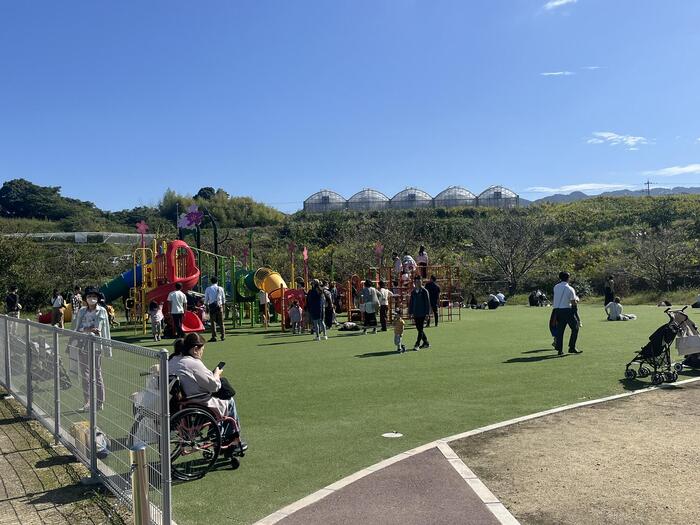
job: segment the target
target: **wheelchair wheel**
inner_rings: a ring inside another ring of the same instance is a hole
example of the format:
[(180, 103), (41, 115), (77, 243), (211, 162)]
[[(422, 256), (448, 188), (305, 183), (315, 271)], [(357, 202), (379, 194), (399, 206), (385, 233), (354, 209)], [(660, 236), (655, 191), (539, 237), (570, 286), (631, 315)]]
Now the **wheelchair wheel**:
[(174, 478), (184, 481), (198, 479), (204, 476), (214, 465), (219, 455), (221, 444), (221, 434), (216, 420), (213, 415), (204, 409), (196, 408), (187, 408), (178, 412), (171, 418), (170, 427), (170, 443), (171, 471)]

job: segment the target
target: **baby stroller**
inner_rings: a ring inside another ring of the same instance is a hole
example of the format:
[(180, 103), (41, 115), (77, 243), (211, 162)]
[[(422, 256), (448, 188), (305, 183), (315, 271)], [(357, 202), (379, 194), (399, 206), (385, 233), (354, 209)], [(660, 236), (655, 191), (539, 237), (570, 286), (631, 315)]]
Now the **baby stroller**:
[(680, 330), (676, 342), (676, 346), (679, 356), (683, 358), (683, 361), (674, 365), (678, 373), (685, 367), (696, 369), (700, 368), (700, 333), (696, 324), (689, 319), (680, 325)]
[(678, 374), (682, 369), (682, 363), (671, 363), (670, 352), (671, 345), (678, 335), (685, 332), (687, 323), (691, 323), (688, 317), (684, 312), (687, 306), (680, 310), (672, 310), (668, 307), (664, 312), (669, 316), (669, 322), (661, 326), (649, 337), (649, 341), (626, 366), (625, 373), (625, 378), (629, 380), (651, 376), (652, 385), (659, 385), (665, 382), (675, 382), (678, 378)]

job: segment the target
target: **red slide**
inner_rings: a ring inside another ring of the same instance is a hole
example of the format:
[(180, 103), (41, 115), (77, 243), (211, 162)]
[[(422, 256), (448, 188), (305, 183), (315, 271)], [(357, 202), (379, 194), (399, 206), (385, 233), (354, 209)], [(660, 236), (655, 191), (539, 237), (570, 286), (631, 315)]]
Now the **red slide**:
[[(196, 265), (195, 255), (187, 244), (184, 241), (176, 240), (169, 243), (166, 255), (166, 261), (167, 283), (157, 287), (148, 294), (147, 301), (155, 301), (159, 303), (163, 303), (163, 312), (166, 319), (170, 320), (169, 311), (169, 304), (167, 300), (168, 294), (175, 290), (175, 284), (179, 282), (182, 286), (182, 292), (186, 292), (196, 286), (199, 280), (200, 275), (200, 271)], [(204, 331), (204, 325), (198, 316), (190, 311), (186, 311), (183, 320), (183, 332), (187, 333)], [(185, 276), (177, 276), (177, 253), (180, 248), (184, 249), (186, 254), (185, 261)]]

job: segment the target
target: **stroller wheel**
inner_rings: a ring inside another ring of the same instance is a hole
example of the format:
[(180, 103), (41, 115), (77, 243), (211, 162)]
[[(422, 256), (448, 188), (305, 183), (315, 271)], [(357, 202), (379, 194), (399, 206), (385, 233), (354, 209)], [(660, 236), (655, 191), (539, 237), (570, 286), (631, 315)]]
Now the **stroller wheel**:
[(682, 372), (683, 368), (684, 365), (682, 363), (678, 362), (677, 362), (673, 364), (673, 368), (676, 373), (678, 373)]
[(240, 462), (237, 457), (233, 456), (232, 456), (230, 460), (232, 469), (235, 470), (239, 468), (240, 466)]
[(670, 372), (667, 372), (663, 375), (665, 375), (665, 381), (671, 383), (677, 381), (678, 377), (678, 373), (674, 371)]
[(637, 374), (635, 370), (629, 368), (625, 370), (625, 379), (632, 380), (634, 380), (637, 376)]
[(651, 372), (647, 367), (640, 367), (639, 371), (638, 373), (639, 377), (644, 378), (649, 376)]
[(658, 372), (654, 372), (652, 375), (651, 381), (653, 385), (659, 385), (663, 383), (664, 379), (664, 377), (662, 373)]

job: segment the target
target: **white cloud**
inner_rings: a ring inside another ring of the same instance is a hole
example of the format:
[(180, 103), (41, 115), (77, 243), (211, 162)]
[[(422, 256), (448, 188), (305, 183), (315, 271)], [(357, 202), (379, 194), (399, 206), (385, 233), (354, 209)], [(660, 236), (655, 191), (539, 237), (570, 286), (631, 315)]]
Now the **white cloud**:
[(700, 143), (700, 138), (697, 138), (697, 142)]
[(620, 184), (600, 183), (581, 183), (583, 184), (565, 185), (558, 187), (539, 187), (541, 186), (527, 188), (527, 191), (534, 193), (568, 193), (576, 191), (580, 191), (584, 192), (589, 191), (611, 191), (625, 189), (632, 189), (634, 186)]
[(644, 175), (649, 176), (655, 176), (668, 177), (680, 175), (700, 175), (700, 164), (696, 163), (697, 164), (691, 164), (684, 166), (674, 166), (657, 170), (647, 171), (644, 172)]
[(575, 74), (574, 72), (568, 71), (556, 71), (554, 72), (546, 72), (540, 73), (540, 75), (545, 76), (570, 76)]
[(592, 137), (587, 140), (587, 144), (600, 144), (607, 143), (612, 146), (623, 145), (628, 151), (634, 151), (638, 150), (640, 145), (650, 144), (647, 138), (641, 136), (623, 135), (608, 131), (599, 132), (592, 132)]
[(572, 4), (577, 2), (577, 0), (550, 0), (544, 5), (544, 9), (549, 10), (555, 9), (564, 6), (568, 4)]
[(602, 68), (602, 66), (597, 66), (593, 65), (595, 66), (585, 66), (581, 67), (581, 69), (590, 70), (590, 71), (597, 70)]

